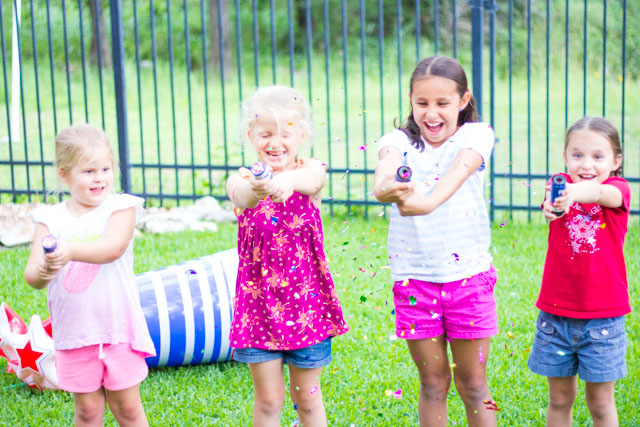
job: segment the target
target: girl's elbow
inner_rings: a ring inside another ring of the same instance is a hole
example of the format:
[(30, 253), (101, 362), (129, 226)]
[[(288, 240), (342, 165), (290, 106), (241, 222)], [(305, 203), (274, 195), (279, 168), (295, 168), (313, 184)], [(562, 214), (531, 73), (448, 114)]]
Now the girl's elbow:
[(41, 289), (45, 288), (48, 282), (46, 281), (41, 280), (41, 278), (37, 275), (35, 275), (29, 272), (25, 271), (24, 277), (27, 284), (31, 287), (37, 290), (41, 290)]
[(111, 263), (115, 261), (121, 257), (125, 252), (128, 246), (128, 242), (125, 244), (120, 244), (114, 245), (106, 249), (104, 253), (104, 257), (101, 264), (106, 264)]
[(374, 196), (378, 201), (382, 203), (386, 203), (387, 201), (385, 197), (384, 196), (384, 192), (379, 189), (374, 189), (374, 193), (373, 191)]

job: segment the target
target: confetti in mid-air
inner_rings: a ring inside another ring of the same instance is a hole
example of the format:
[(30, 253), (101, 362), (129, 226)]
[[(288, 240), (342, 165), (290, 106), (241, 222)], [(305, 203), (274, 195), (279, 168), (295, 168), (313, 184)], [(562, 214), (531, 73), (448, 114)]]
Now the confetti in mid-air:
[(561, 351), (557, 351), (557, 354), (561, 356), (565, 356), (566, 354), (565, 352)]
[(411, 306), (415, 306), (417, 302), (417, 298), (414, 296), (409, 296), (409, 302)]
[(318, 387), (317, 386), (313, 386), (310, 390), (310, 394), (312, 394), (312, 395), (316, 393), (318, 391)]
[(497, 407), (497, 403), (493, 400), (484, 400), (483, 402), (486, 406), (487, 404), (486, 409), (491, 410), (498, 411), (502, 410), (501, 409)]

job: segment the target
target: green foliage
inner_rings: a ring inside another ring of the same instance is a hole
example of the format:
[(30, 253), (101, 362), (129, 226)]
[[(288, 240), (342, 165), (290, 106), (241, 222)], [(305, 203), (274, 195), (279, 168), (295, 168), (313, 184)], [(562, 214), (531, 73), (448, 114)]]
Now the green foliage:
[[(273, 11), (267, 1), (257, 1), (255, 14), (250, 1), (240, 1), (237, 11), (234, 2), (227, 1), (227, 14), (222, 16), (229, 33), (226, 45), (232, 54), (227, 59), (226, 70), (236, 69), (238, 49), (236, 41), (240, 40), (243, 66), (251, 70), (256, 60), (260, 64), (270, 64), (272, 55), (288, 59), (291, 39), (296, 63), (305, 62), (308, 42), (311, 47), (311, 55), (322, 55), (328, 40), (330, 50), (343, 52), (345, 45), (349, 55), (359, 55), (362, 46), (360, 22), (364, 18), (365, 51), (378, 53), (381, 33), (384, 45), (396, 50), (399, 35), (407, 58), (414, 62), (416, 55), (416, 29), (420, 26), (421, 57), (435, 53), (435, 40), (438, 35), (438, 52), (452, 55), (454, 41), (452, 28), (454, 15), (450, 2), (438, 2), (438, 34), (435, 33), (435, 5), (433, 0), (420, 2), (420, 17), (416, 19), (416, 2), (411, 0), (396, 1), (364, 2), (364, 11), (360, 7), (360, 2), (340, 0), (326, 0), (328, 22), (324, 22), (325, 2), (310, 1), (311, 37), (307, 42), (306, 9), (304, 0), (293, 1), (290, 11), (285, 1), (275, 1)], [(135, 58), (137, 29), (140, 59), (147, 64), (153, 60), (153, 34), (155, 38), (157, 60), (168, 61), (171, 55), (176, 63), (186, 63), (188, 35), (191, 69), (203, 69), (203, 47), (207, 46), (208, 62), (217, 63), (219, 58), (212, 58), (211, 44), (217, 39), (218, 23), (210, 21), (210, 7), (217, 7), (217, 0), (180, 0), (158, 1), (139, 0), (122, 2), (125, 57)], [(588, 69), (593, 72), (602, 70), (602, 58), (604, 2), (584, 2), (580, 0), (569, 0), (569, 61), (571, 69), (581, 69), (586, 47)], [(546, 53), (546, 2), (533, 0), (531, 11), (531, 34), (527, 33), (527, 2), (513, 2), (513, 70), (516, 75), (527, 75), (527, 44), (531, 44), (531, 66), (536, 73), (544, 69)], [(48, 57), (48, 22), (51, 29), (51, 42), (55, 64), (65, 64), (63, 20), (62, 8), (52, 5), (47, 9), (47, 0), (33, 0), (33, 14), (29, 4), (22, 5), (22, 59), (33, 58), (31, 25), (34, 21), (38, 58)], [(82, 21), (77, 1), (66, 1), (66, 29), (71, 67), (78, 68), (81, 64), (81, 48), (89, 50), (93, 29), (88, 0), (82, 0)], [(616, 77), (622, 73), (622, 1), (607, 1), (607, 72)], [(566, 2), (550, 2), (549, 14), (550, 61), (554, 69), (565, 67), (565, 50)], [(640, 47), (640, 10), (627, 4), (626, 67), (634, 80), (640, 67), (640, 57), (634, 54)], [(509, 43), (509, 1), (500, 0), (496, 14), (497, 71), (505, 77), (509, 70), (509, 57), (505, 48)], [(456, 7), (458, 53), (463, 63), (469, 60), (470, 24), (470, 7), (464, 2), (457, 2)], [(7, 44), (11, 39), (11, 2), (4, 2), (3, 13)], [(105, 38), (110, 42), (110, 10), (108, 1), (101, 0), (104, 8)], [(587, 36), (585, 47), (583, 33), (585, 4), (587, 8)], [(485, 22), (485, 40), (489, 39), (489, 25)], [(378, 61), (370, 58), (372, 67)], [(398, 32), (399, 15), (402, 28)], [(82, 41), (80, 31), (81, 20), (83, 31)]]
[[(394, 333), (393, 300), (386, 247), (387, 221), (381, 216), (382, 206), (369, 209), (369, 220), (365, 220), (359, 207), (357, 215), (343, 211), (337, 216), (324, 215), (325, 248), (345, 317), (351, 328), (350, 333), (333, 340), (333, 361), (322, 373), (322, 389), (330, 425), (386, 426), (417, 425), (418, 378), (404, 341), (391, 339)], [(499, 334), (493, 338), (488, 373), (492, 395), (502, 410), (498, 413), (498, 424), (506, 426), (538, 426), (544, 424), (548, 389), (545, 379), (529, 372), (526, 362), (533, 338), (537, 311), (534, 305), (539, 289), (546, 248), (547, 227), (543, 222), (524, 224), (503, 220), (492, 225), (492, 250), (498, 275), (495, 293), (498, 304)], [(251, 376), (246, 366), (237, 362), (189, 367), (153, 369), (140, 388), (150, 425), (250, 425), (253, 403)], [(71, 424), (73, 405), (70, 394), (50, 391), (41, 392), (27, 388), (12, 374), (3, 373), (7, 362), (0, 362), (0, 425), (50, 425)], [(188, 260), (235, 246), (236, 224), (222, 224), (218, 233), (201, 233), (191, 232), (140, 236), (135, 243), (135, 271), (141, 272)], [(640, 273), (640, 229), (633, 225), (629, 230), (625, 249), (632, 306), (634, 310), (627, 318), (627, 376), (616, 384), (616, 400), (621, 426), (640, 426), (637, 404), (640, 385), (640, 369), (635, 361), (640, 357), (640, 318), (638, 314)], [(35, 291), (27, 286), (22, 276), (29, 249), (24, 248), (0, 250), (1, 279), (0, 297), (25, 319), (34, 314), (47, 318), (46, 291)], [(454, 387), (448, 394), (449, 425), (466, 425), (464, 408)], [(574, 410), (574, 426), (590, 425), (591, 421), (584, 397), (584, 382), (580, 383)], [(297, 416), (287, 395), (281, 423), (288, 426)], [(105, 425), (116, 425), (112, 415), (108, 412)], [(396, 399), (389, 393), (402, 390), (402, 399)]]
[[(606, 74), (616, 79), (622, 74), (623, 36), (626, 44), (626, 67), (627, 77), (637, 80), (640, 67), (640, 59), (635, 53), (640, 47), (638, 34), (640, 21), (640, 9), (631, 7), (628, 1), (626, 11), (626, 34), (623, 33), (623, 1), (605, 1), (590, 2), (574, 0), (565, 1), (532, 1), (530, 24), (528, 22), (527, 2), (513, 2), (513, 22), (511, 41), (513, 47), (512, 66), (514, 75), (525, 76), (529, 64), (532, 73), (542, 73), (546, 68), (546, 56), (549, 55), (550, 69), (561, 70), (568, 66), (570, 75), (582, 70), (586, 60), (587, 72), (603, 74), (603, 39), (606, 35)], [(496, 45), (498, 49), (496, 57), (496, 68), (500, 76), (507, 76), (509, 71), (509, 55), (507, 55), (509, 43), (509, 2), (498, 0)], [(531, 56), (528, 64), (526, 53), (529, 47)], [(604, 23), (605, 5), (607, 21)], [(585, 34), (585, 9), (587, 25)], [(550, 44), (547, 48), (547, 37)]]

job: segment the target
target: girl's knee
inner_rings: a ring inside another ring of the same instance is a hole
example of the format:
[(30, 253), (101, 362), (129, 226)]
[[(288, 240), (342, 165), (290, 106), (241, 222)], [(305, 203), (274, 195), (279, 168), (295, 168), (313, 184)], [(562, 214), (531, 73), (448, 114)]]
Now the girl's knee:
[(451, 376), (435, 375), (421, 375), (420, 380), (420, 394), (429, 401), (446, 399), (446, 396), (449, 390), (451, 383)]
[(613, 396), (604, 395), (594, 396), (590, 396), (587, 393), (586, 400), (587, 406), (591, 414), (594, 419), (600, 419), (605, 418), (612, 414), (616, 412), (615, 400)]
[(116, 404), (110, 404), (110, 408), (117, 420), (121, 423), (124, 421), (129, 422), (137, 421), (146, 418), (144, 414), (144, 410), (140, 401), (123, 401)]
[(575, 394), (571, 392), (563, 391), (549, 392), (549, 400), (548, 404), (551, 409), (558, 411), (566, 411), (571, 410), (575, 401)]
[(280, 413), (282, 410), (284, 402), (284, 395), (277, 394), (269, 394), (267, 395), (256, 395), (254, 405), (255, 403), (255, 410), (260, 412), (264, 414), (271, 414)]
[(455, 383), (457, 391), (458, 391), (462, 399), (466, 401), (475, 401), (473, 402), (483, 401), (491, 398), (487, 382), (485, 377), (479, 377), (475, 378), (473, 377), (466, 379), (456, 379)]
[(311, 414), (323, 408), (323, 402), (322, 397), (319, 392), (313, 395), (309, 393), (308, 395), (306, 394), (296, 396), (294, 402), (296, 406), (299, 413)]
[(82, 400), (76, 400), (74, 405), (76, 424), (89, 425), (94, 425), (101, 424), (104, 416), (105, 406), (103, 402), (96, 399), (84, 399)]

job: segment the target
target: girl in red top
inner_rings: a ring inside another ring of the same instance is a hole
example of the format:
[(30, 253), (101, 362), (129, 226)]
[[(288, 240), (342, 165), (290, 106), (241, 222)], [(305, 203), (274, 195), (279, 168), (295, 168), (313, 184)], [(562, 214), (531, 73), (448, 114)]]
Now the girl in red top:
[(624, 328), (625, 316), (630, 310), (623, 248), (630, 206), (630, 190), (627, 181), (622, 178), (622, 150), (618, 132), (612, 124), (603, 118), (584, 117), (572, 125), (567, 131), (563, 156), (568, 170), (566, 188), (552, 204), (548, 196), (542, 204), (543, 215), (550, 221), (548, 247), (540, 294), (536, 305), (540, 310), (535, 337), (528, 364), (532, 372), (549, 377), (549, 403), (547, 411), (547, 425), (560, 426), (572, 426), (572, 408), (577, 392), (577, 375), (586, 382), (586, 402), (595, 426), (618, 426), (618, 419), (614, 397), (615, 381), (625, 376), (626, 337)]

